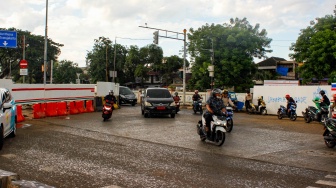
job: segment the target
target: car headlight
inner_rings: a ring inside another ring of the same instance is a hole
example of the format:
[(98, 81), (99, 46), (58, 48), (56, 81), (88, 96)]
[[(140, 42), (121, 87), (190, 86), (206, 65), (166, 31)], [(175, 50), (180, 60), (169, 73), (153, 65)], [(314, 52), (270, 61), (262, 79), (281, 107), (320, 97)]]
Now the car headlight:
[(123, 95), (120, 95), (120, 97), (125, 98), (127, 98)]
[(152, 106), (151, 103), (147, 102), (145, 102), (145, 106)]

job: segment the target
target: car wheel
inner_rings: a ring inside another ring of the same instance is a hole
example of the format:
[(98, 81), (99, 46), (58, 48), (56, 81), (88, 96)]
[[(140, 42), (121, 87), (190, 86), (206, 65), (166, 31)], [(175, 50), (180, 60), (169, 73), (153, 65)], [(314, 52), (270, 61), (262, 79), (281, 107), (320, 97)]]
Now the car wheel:
[(171, 114), (170, 115), (171, 118), (175, 118), (175, 113), (173, 113)]
[(141, 114), (144, 115), (144, 110), (141, 110)]
[(145, 118), (149, 118), (149, 114), (147, 113), (145, 113), (144, 116)]
[(135, 106), (136, 103), (133, 103), (130, 105)]
[(3, 130), (1, 125), (0, 128), (0, 151), (2, 149), (4, 142), (4, 135)]

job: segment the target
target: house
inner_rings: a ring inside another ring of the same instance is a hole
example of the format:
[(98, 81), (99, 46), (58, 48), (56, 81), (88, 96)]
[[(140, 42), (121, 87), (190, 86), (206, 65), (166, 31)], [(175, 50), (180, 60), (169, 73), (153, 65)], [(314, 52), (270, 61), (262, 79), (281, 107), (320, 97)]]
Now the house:
[(294, 61), (287, 61), (286, 59), (277, 57), (272, 57), (265, 60), (258, 63), (257, 62), (258, 70), (268, 71), (273, 74), (276, 75), (278, 75), (277, 79), (280, 80), (298, 80), (298, 75), (295, 71), (295, 70), (298, 66), (298, 63)]

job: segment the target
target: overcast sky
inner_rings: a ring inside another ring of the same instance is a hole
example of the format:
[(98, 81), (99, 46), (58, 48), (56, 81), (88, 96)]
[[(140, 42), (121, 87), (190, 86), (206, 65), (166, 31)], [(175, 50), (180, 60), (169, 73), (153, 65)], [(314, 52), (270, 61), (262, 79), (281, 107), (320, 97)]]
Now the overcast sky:
[[(92, 50), (94, 40), (102, 36), (107, 37), (114, 41), (125, 46), (135, 45), (142, 47), (152, 43), (154, 30), (146, 29), (138, 26), (146, 26), (156, 28), (183, 33), (183, 29), (198, 28), (207, 23), (223, 24), (228, 22), (230, 18), (247, 18), (251, 25), (259, 23), (261, 29), (267, 29), (268, 37), (273, 39), (271, 46), (273, 53), (267, 55), (284, 58), (290, 60), (288, 56), (290, 44), (296, 41), (300, 30), (309, 26), (310, 21), (316, 18), (334, 14), (336, 1), (331, 0), (217, 0), (121, 0), (48, 0), (48, 37), (58, 43), (64, 44), (59, 60), (69, 60), (79, 64), (79, 66), (85, 66), (85, 59), (87, 52)], [(0, 28), (7, 28), (14, 27), (18, 29), (30, 31), (34, 34), (44, 36), (45, 30), (46, 6), (46, 0), (0, 0), (1, 9), (0, 14)], [(165, 56), (177, 55), (182, 56), (179, 51), (183, 49), (183, 41), (160, 38), (159, 43), (163, 50)]]

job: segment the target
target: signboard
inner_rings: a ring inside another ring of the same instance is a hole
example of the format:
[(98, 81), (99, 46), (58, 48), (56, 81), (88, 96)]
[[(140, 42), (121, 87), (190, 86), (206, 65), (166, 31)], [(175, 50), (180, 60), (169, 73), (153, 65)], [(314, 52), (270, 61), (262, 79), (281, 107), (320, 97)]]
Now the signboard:
[(24, 60), (20, 60), (19, 64), (21, 69), (26, 69), (28, 66), (28, 62), (27, 61), (23, 59)]
[(17, 32), (15, 31), (8, 31), (0, 30), (0, 47), (11, 48), (17, 48)]
[(28, 69), (20, 69), (20, 75), (28, 75)]

